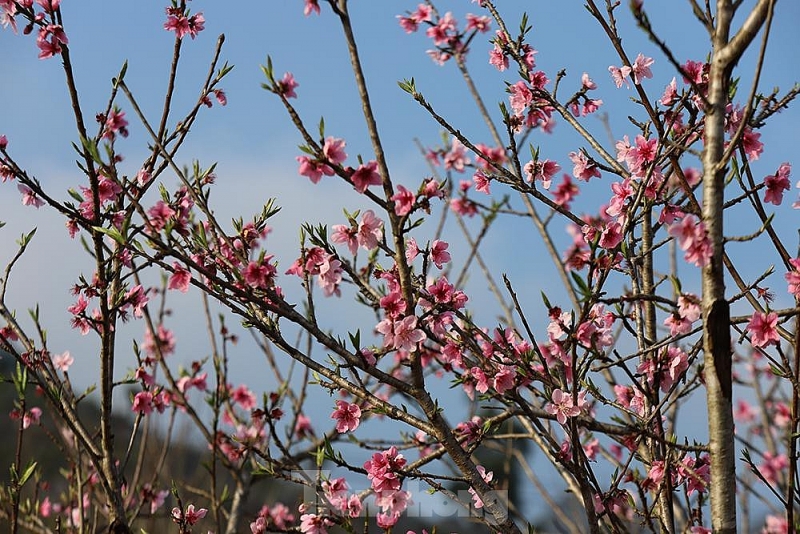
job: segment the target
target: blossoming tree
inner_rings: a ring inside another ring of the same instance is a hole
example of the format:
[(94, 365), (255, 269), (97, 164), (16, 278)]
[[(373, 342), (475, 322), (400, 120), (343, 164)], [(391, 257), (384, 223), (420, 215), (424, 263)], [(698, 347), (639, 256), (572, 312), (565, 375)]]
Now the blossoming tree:
[[(540, 71), (529, 20), (507, 21), (500, 2), (480, 0), (464, 20), (427, 0), (397, 16), (402, 30), (429, 37), (434, 62), (455, 65), (491, 135), (489, 144), (462, 134), (457, 117), (445, 116), (412, 77), (398, 83), (445, 134), (442, 146), (420, 147), (431, 172), (399, 181), (389, 168), (347, 0), (307, 0), (296, 7), (342, 28), (372, 153), (353, 157), (344, 138), (308, 123), (297, 107), (305, 81), (265, 63), (263, 88), (279, 101), (302, 140), (296, 159), (298, 174), (316, 184), (324, 180), (356, 192), (361, 204), (335, 225), (318, 225), (309, 211), (296, 255), (281, 259), (266, 239), (277, 202), (228, 223), (216, 216), (211, 191), (227, 186), (212, 166), (185, 166), (182, 146), (207, 107), (227, 104), (221, 36), (195, 102), (176, 121), (173, 100), (181, 50), (203, 35), (206, 19), (185, 0), (172, 0), (163, 29), (175, 33), (172, 60), (162, 114), (149, 117), (126, 81), (126, 65), (112, 81), (108, 102), (92, 126), (78, 90), (61, 0), (0, 0), (0, 22), (11, 31), (34, 35), (42, 60), (61, 60), (78, 138), (74, 145), (83, 179), (66, 192), (36, 179), (32, 163), (15, 158), (13, 140), (0, 135), (0, 180), (18, 188), (23, 204), (55, 210), (94, 263), (92, 274), (76, 278), (69, 314), (73, 328), (97, 340), (98, 391), (79, 394), (68, 379), (74, 356), (51, 350), (37, 307), (27, 321), (8, 304), (5, 291), (34, 234), (23, 235), (0, 280), (0, 346), (17, 367), (11, 378), (18, 398), (10, 410), (19, 427), (8, 487), (0, 496), (0, 513), (14, 532), (132, 532), (153, 517), (164, 517), (176, 532), (307, 532), (395, 528), (409, 507), (427, 497), (412, 486), (455, 501), (488, 530), (507, 533), (532, 529), (521, 503), (510, 500), (503, 481), (519, 470), (569, 531), (734, 532), (746, 528), (754, 500), (769, 513), (764, 532), (792, 532), (797, 524), (800, 363), (797, 358), (800, 263), (772, 212), (790, 188), (791, 163), (764, 169), (759, 131), (797, 96), (800, 86), (764, 93), (759, 82), (771, 29), (779, 13), (775, 0), (688, 2), (708, 38), (708, 47), (689, 58), (677, 58), (643, 1), (584, 4), (619, 59), (603, 80), (585, 73), (573, 87), (565, 73)], [(186, 417), (209, 451), (207, 487), (198, 488), (144, 468), (147, 442), (140, 436), (167, 415)], [(549, 256), (562, 287), (546, 284), (540, 303), (519, 298), (519, 282), (487, 267), (484, 254), (492, 227), (513, 223), (514, 235)], [(178, 348), (165, 305), (171, 294), (193, 291), (203, 295), (210, 356), (179, 369), (169, 358)], [(237, 337), (212, 313), (217, 305), (241, 320), (256, 340), (280, 386), (261, 395), (255, 384), (231, 384), (227, 365)], [(628, 133), (607, 143), (589, 130), (610, 92), (630, 93)], [(26, 436), (35, 425), (49, 429), (53, 449), (66, 457), (63, 481), (43, 480)], [(366, 308), (373, 319), (335, 331), (320, 296)], [(259, 502), (259, 512), (249, 512), (265, 478), (304, 487), (302, 502)], [(466, 288), (469, 276), (482, 279), (495, 298), (499, 323), (488, 324)], [(541, 481), (521, 443), (533, 445), (537, 462), (549, 462), (572, 499), (560, 500)], [(655, 58), (623, 45), (619, 18), (633, 20), (659, 51)], [(473, 82), (469, 62), (487, 60), (497, 71), (498, 93), (484, 97)], [(147, 157), (131, 167), (121, 144), (134, 121), (143, 128)], [(141, 327), (132, 369), (121, 368), (123, 322)], [(308, 399), (321, 389), (337, 395), (328, 419), (310, 420)], [(465, 421), (451, 419), (442, 386), (450, 383), (473, 412)], [(581, 143), (568, 153), (551, 153), (543, 140), (564, 130), (577, 135)], [(682, 408), (702, 405), (707, 412), (707, 430), (679, 424)], [(114, 411), (135, 414), (127, 436), (111, 431)], [(500, 448), (512, 458), (492, 471), (482, 461), (486, 452)], [(90, 396), (100, 403), (99, 422), (80, 414), (77, 405)], [(592, 188), (597, 199), (590, 214), (574, 211), (576, 198)], [(736, 65), (750, 47), (757, 56), (755, 72), (737, 72)], [(751, 233), (733, 236), (724, 225), (735, 214)], [(668, 64), (673, 75), (657, 81), (651, 68), (657, 60)], [(384, 418), (379, 436), (364, 432), (364, 420)], [(114, 393), (132, 384), (129, 400)], [(572, 239), (560, 250), (565, 225)], [(448, 216), (462, 233), (449, 234)], [(421, 517), (434, 529), (439, 518)]]

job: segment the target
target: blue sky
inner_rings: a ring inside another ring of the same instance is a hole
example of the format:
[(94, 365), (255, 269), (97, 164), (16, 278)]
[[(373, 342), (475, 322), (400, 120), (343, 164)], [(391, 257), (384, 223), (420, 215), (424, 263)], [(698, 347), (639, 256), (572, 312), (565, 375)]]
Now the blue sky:
[[(215, 192), (219, 212), (225, 216), (250, 215), (267, 197), (277, 196), (284, 210), (275, 220), (276, 231), (270, 239), (285, 264), (294, 259), (299, 225), (304, 220), (340, 223), (342, 206), (352, 210), (367, 207), (356, 193), (332, 181), (315, 186), (296, 174), (295, 149), (300, 140), (276, 98), (259, 88), (264, 78), (259, 68), (271, 54), (276, 73), (293, 72), (300, 84), (296, 105), (312, 131), (324, 115), (327, 134), (347, 138), (349, 154), (372, 158), (339, 28), (326, 6), (321, 16), (303, 17), (301, 0), (237, 2), (235, 9), (228, 3), (195, 0), (192, 10), (205, 12), (206, 30), (183, 46), (173, 117), (192, 105), (219, 33), (227, 35), (222, 57), (236, 67), (222, 84), (230, 104), (203, 112), (182, 154), (186, 163), (197, 157), (205, 166), (218, 161), (219, 186)], [(440, 143), (440, 128), (395, 83), (414, 76), (417, 86), (438, 111), (477, 142), (491, 143), (488, 131), (469, 101), (467, 91), (453, 65), (437, 66), (424, 54), (431, 44), (423, 34), (406, 35), (397, 24), (396, 15), (415, 8), (416, 2), (390, 1), (354, 1), (350, 7), (379, 125), (395, 182), (414, 186), (428, 171), (413, 141), (418, 138), (427, 145)], [(163, 30), (164, 8), (156, 3), (65, 0), (62, 9), (84, 110), (89, 117), (106, 106), (111, 79), (128, 60), (127, 82), (151, 118), (160, 110), (170, 58), (172, 35)], [(6, 103), (0, 121), (0, 132), (8, 136), (13, 156), (29, 171), (56, 192), (82, 184), (70, 144), (76, 140), (58, 58), (39, 61), (33, 36), (15, 35), (8, 30), (0, 32), (0, 68), (5, 74), (0, 85), (0, 98)], [(539, 51), (536, 64), (552, 78), (563, 67), (567, 72), (561, 94), (578, 87), (581, 74), (587, 71), (598, 84), (597, 97), (603, 98), (615, 138), (636, 134), (626, 115), (638, 112), (630, 103), (633, 91), (613, 88), (606, 66), (620, 62), (581, 2), (505, 1), (499, 5), (511, 29), (517, 27), (523, 7), (533, 27), (530, 43)], [(70, 303), (66, 290), (84, 260), (53, 214), (20, 206), (16, 186), (0, 186), (0, 219), (9, 223), (0, 233), (3, 252), (20, 233), (36, 225), (40, 232), (12, 285), (10, 299), (22, 311), (37, 299), (48, 306), (53, 334), (61, 333), (65, 323), (64, 304)], [(517, 235), (533, 235), (533, 229), (521, 229), (513, 222), (500, 224), (486, 252), (495, 267), (511, 274), (537, 302), (540, 282), (553, 276), (549, 261), (542, 262), (531, 236), (530, 256), (521, 255)], [(800, 71), (799, 38), (793, 21), (800, 21), (800, 6), (784, 1), (779, 6), (761, 86), (790, 88)], [(708, 51), (703, 28), (691, 18), (687, 2), (646, 2), (653, 23), (679, 59), (703, 59)], [(766, 150), (755, 170), (762, 175), (771, 173), (796, 150), (800, 132), (796, 109), (779, 114), (763, 133)], [(497, 103), (507, 100), (504, 82), (515, 81), (514, 72), (499, 73), (487, 63), (489, 44), (476, 39), (468, 64), (489, 109), (497, 115)], [(634, 26), (625, 6), (618, 10), (618, 21), (629, 55), (642, 52), (655, 58), (654, 78), (644, 83), (655, 99), (674, 74), (665, 60)], [(570, 168), (566, 154), (584, 145), (561, 120), (554, 135), (534, 134), (531, 140), (548, 157)], [(119, 101), (131, 122), (131, 137), (117, 144), (129, 173), (135, 173), (146, 152), (142, 132), (124, 99)], [(578, 205), (591, 212), (608, 199), (608, 182), (596, 181)], [(451, 9), (459, 19), (479, 6), (463, 0), (436, 3), (442, 13)], [(785, 204), (776, 210), (778, 221), (794, 229), (796, 213)], [(590, 117), (583, 122), (604, 141), (607, 137), (599, 120)], [(747, 57), (741, 62), (743, 85), (748, 87), (753, 57)], [(52, 258), (58, 258), (59, 272), (53, 273)]]

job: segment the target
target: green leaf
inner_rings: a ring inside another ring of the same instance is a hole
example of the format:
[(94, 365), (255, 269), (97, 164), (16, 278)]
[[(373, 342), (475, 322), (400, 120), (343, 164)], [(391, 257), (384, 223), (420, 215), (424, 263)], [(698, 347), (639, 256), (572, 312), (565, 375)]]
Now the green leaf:
[(121, 69), (117, 77), (112, 78), (112, 85), (115, 90), (118, 87), (119, 83), (123, 81), (128, 68), (128, 64), (127, 60), (125, 60)]
[(591, 297), (591, 291), (585, 280), (575, 271), (571, 271), (570, 273), (573, 279), (577, 286), (579, 291), (583, 297)]
[(23, 234), (17, 242), (18, 245), (23, 248), (26, 248), (37, 231), (35, 226), (29, 233)]
[(86, 138), (81, 136), (80, 140), (86, 154), (88, 154), (93, 161), (97, 163), (102, 163), (96, 141), (92, 139), (92, 140)]
[(355, 334), (348, 333), (351, 342), (353, 346), (355, 351), (360, 351), (361, 347), (360, 338), (360, 330), (361, 329), (357, 330)]
[(126, 240), (124, 236), (115, 228), (106, 228), (99, 226), (92, 226), (93, 230), (106, 235), (110, 237), (118, 243), (123, 245), (126, 244)]
[(553, 307), (550, 302), (547, 296), (544, 292), (545, 291), (541, 291), (541, 296), (545, 306), (548, 310), (552, 309)]
[(37, 462), (33, 460), (30, 460), (27, 466), (21, 475), (18, 482), (19, 486), (23, 486), (27, 481), (34, 473), (37, 466)]
[(412, 95), (414, 95), (417, 91), (415, 85), (415, 81), (413, 77), (409, 79), (405, 79), (401, 81), (397, 82), (399, 87), (404, 91)]

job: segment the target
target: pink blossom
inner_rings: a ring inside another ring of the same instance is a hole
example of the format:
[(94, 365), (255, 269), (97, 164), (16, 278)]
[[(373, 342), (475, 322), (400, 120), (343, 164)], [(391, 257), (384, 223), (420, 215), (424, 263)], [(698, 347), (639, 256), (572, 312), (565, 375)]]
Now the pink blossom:
[(450, 262), (451, 256), (449, 252), (447, 252), (449, 245), (448, 243), (440, 240), (434, 240), (431, 246), (430, 255), (431, 253), (431, 259), (438, 269), (442, 269), (444, 264)]
[[(301, 517), (300, 531), (304, 534), (327, 534), (327, 528), (332, 526), (333, 524), (330, 520), (322, 516), (315, 514), (303, 514)], [(306, 0), (315, 2), (317, 0)]]
[(41, 409), (37, 407), (34, 407), (24, 413), (22, 417), (22, 425), (23, 429), (27, 429), (32, 425), (37, 425), (40, 421), (42, 413)]
[(153, 394), (149, 391), (140, 391), (135, 396), (132, 405), (132, 411), (145, 415), (149, 415), (153, 410)]
[(66, 373), (69, 368), (74, 362), (74, 357), (71, 356), (69, 351), (65, 351), (64, 353), (52, 356), (52, 362), (54, 367), (59, 370)]
[(444, 155), (443, 160), (445, 170), (454, 170), (458, 172), (463, 172), (465, 168), (470, 162), (470, 161), (466, 154), (466, 149), (462, 143), (457, 139), (453, 138), (450, 150)]
[(141, 494), (142, 503), (150, 502), (150, 513), (155, 514), (158, 509), (164, 504), (166, 497), (170, 495), (169, 490), (156, 490), (148, 483), (142, 487)]
[(165, 357), (175, 352), (175, 341), (173, 333), (160, 324), (157, 329), (157, 340), (153, 338), (150, 328), (145, 331), (145, 336), (141, 347), (148, 356), (156, 356), (160, 351), (160, 355)]
[(399, 291), (392, 291), (380, 299), (379, 303), (388, 318), (395, 319), (399, 317), (406, 310), (406, 303)]
[(436, 303), (443, 304), (450, 303), (453, 297), (454, 287), (448, 282), (447, 277), (443, 276), (435, 282), (427, 286), (427, 290)]
[(684, 217), (681, 222), (671, 225), (668, 230), (670, 235), (676, 238), (681, 249), (685, 251), (684, 259), (701, 267), (707, 264), (710, 259), (712, 252), (711, 245), (703, 222), (697, 220), (696, 216), (690, 215)]
[(800, 299), (800, 257), (791, 259), (789, 261), (793, 269), (784, 275), (788, 285), (788, 290), (796, 299)]
[(489, 51), (489, 63), (501, 72), (505, 70), (509, 67), (509, 60), (501, 48), (496, 44), (495, 44), (494, 48)]
[(320, 7), (318, 4), (318, 0), (305, 0), (304, 10), (304, 14), (307, 18), (312, 12), (318, 15), (320, 14)]
[(514, 368), (510, 366), (503, 366), (494, 376), (492, 380), (494, 389), (500, 394), (513, 389), (515, 386), (516, 373)]
[(764, 198), (764, 202), (776, 205), (781, 205), (783, 198), (783, 192), (790, 190), (790, 182), (789, 178), (792, 166), (788, 163), (782, 163), (775, 175), (769, 175), (765, 177), (764, 182), (766, 190)]
[(572, 393), (564, 392), (560, 389), (555, 389), (552, 393), (551, 403), (545, 404), (545, 411), (551, 415), (555, 415), (557, 420), (560, 424), (565, 425), (568, 418), (575, 417), (581, 413), (581, 409), (573, 403)]
[(571, 152), (568, 155), (574, 165), (573, 170), (573, 176), (577, 179), (588, 182), (593, 177), (601, 178), (601, 174), (595, 163), (589, 160), (589, 159), (583, 151)]
[(409, 214), (413, 207), (415, 199), (416, 198), (413, 192), (398, 184), (397, 189), (398, 192), (391, 197), (395, 204), (395, 215), (402, 216)]
[(273, 286), (276, 273), (276, 267), (269, 262), (273, 255), (267, 255), (257, 261), (250, 261), (244, 269), (242, 273), (243, 278), (246, 284), (251, 287), (265, 289)]
[(447, 45), (450, 38), (457, 30), (456, 26), (456, 22), (451, 12), (447, 12), (437, 23), (426, 30), (426, 35), (432, 39), (436, 47), (440, 46)]
[(542, 187), (549, 190), (553, 176), (561, 169), (559, 164), (553, 161), (547, 159), (534, 161), (532, 160), (525, 164), (524, 169), (527, 181), (530, 183), (539, 179), (542, 183)]
[(572, 181), (569, 175), (563, 173), (562, 181), (553, 193), (553, 199), (556, 204), (568, 209), (569, 209), (572, 201), (578, 195), (580, 191), (576, 185)]
[(372, 210), (367, 210), (364, 213), (358, 226), (356, 237), (358, 244), (367, 250), (372, 250), (377, 247), (383, 235), (383, 222), (376, 216)]
[(171, 514), (173, 521), (180, 524), (184, 523), (191, 526), (195, 524), (207, 514), (207, 509), (201, 508), (196, 510), (194, 504), (189, 504), (184, 514), (178, 507), (173, 508)]
[(582, 107), (580, 111), (580, 116), (586, 116), (596, 112), (603, 103), (603, 99), (585, 99)]
[(533, 96), (532, 92), (528, 86), (524, 81), (519, 81), (509, 87), (508, 90), (511, 94), (510, 99), (510, 105), (515, 115), (522, 115), (525, 110), (530, 106), (533, 101)]
[(314, 432), (309, 418), (303, 414), (298, 414), (297, 416), (296, 423), (294, 429), (294, 433), (297, 438), (302, 439), (308, 436), (313, 436)]
[(756, 311), (753, 314), (746, 328), (750, 336), (750, 343), (755, 347), (764, 347), (773, 343), (777, 344), (780, 340), (780, 336), (777, 328), (779, 318), (775, 312), (764, 313)]
[(346, 160), (347, 156), (344, 150), (347, 141), (341, 139), (328, 136), (323, 145), (322, 152), (328, 162), (335, 164), (340, 164)]
[(103, 139), (113, 140), (118, 132), (123, 137), (128, 137), (128, 129), (127, 131), (128, 122), (125, 118), (125, 113), (116, 109), (112, 109), (109, 113), (104, 123)]
[(675, 77), (673, 77), (670, 83), (666, 87), (662, 96), (659, 101), (662, 105), (666, 106), (670, 106), (674, 104), (678, 99), (677, 86)]
[(465, 198), (455, 198), (450, 201), (450, 206), (452, 210), (460, 215), (470, 217), (475, 216), (478, 212), (477, 205), (469, 199)]
[(406, 245), (405, 256), (408, 263), (413, 262), (415, 258), (419, 255), (420, 250), (416, 241), (412, 236), (407, 240)]
[(276, 85), (278, 93), (282, 95), (285, 98), (296, 98), (297, 96), (295, 90), (299, 85), (291, 72), (286, 72), (281, 80), (277, 81)]
[(336, 400), (337, 409), (331, 414), (331, 418), (336, 420), (336, 430), (340, 433), (352, 432), (356, 430), (360, 423), (360, 418), (362, 413), (360, 407), (356, 404), (351, 404), (341, 400)]
[(194, 40), (199, 32), (204, 29), (205, 19), (202, 12), (192, 15), (188, 17), (177, 8), (167, 8), (168, 19), (163, 28), (168, 31), (174, 31), (178, 39), (181, 39), (188, 34)]
[(507, 160), (504, 148), (502, 147), (491, 147), (482, 143), (478, 143), (474, 146), (478, 149), (479, 154), (476, 163), (479, 167), (485, 171), (491, 171), (496, 166), (502, 165)]
[(177, 262), (173, 262), (173, 271), (170, 277), (168, 285), (168, 289), (176, 289), (184, 293), (188, 292), (192, 278), (191, 273)]
[(635, 84), (639, 85), (644, 78), (652, 78), (652, 72), (650, 68), (654, 62), (653, 58), (644, 56), (643, 54), (639, 53), (634, 61), (633, 65), (630, 67), (633, 74)]
[(299, 165), (298, 174), (308, 177), (314, 184), (318, 183), (323, 175), (332, 176), (335, 174), (334, 170), (328, 165), (324, 163), (316, 161), (307, 156), (299, 156), (295, 158)]
[(148, 210), (149, 222), (155, 232), (159, 232), (166, 226), (168, 221), (175, 216), (177, 212), (166, 203), (160, 200), (155, 205)]
[(760, 141), (761, 134), (752, 130), (752, 129), (748, 127), (744, 131), (741, 141), (749, 161), (753, 161), (758, 160), (763, 150), (763, 145)]
[(612, 65), (608, 67), (608, 69), (617, 88), (621, 88), (624, 82), (626, 86), (630, 87), (630, 85), (626, 78), (631, 72), (631, 68), (627, 66), (617, 67)]
[(17, 186), (18, 190), (22, 195), (22, 204), (28, 206), (33, 206), (37, 209), (45, 204), (43, 200), (39, 198), (35, 192), (28, 187), (21, 184)]
[(478, 191), (486, 194), (490, 194), (490, 180), (481, 170), (477, 170), (473, 176), (473, 180), (475, 184), (476, 191)]
[(377, 452), (372, 455), (371, 459), (365, 462), (363, 466), (366, 471), (371, 484), (372, 489), (378, 492), (390, 492), (399, 491), (401, 486), (401, 482), (399, 474), (406, 464), (406, 461), (402, 454), (398, 454), (397, 448), (393, 446), (389, 449), (382, 452)]
[(326, 254), (321, 262), (318, 266), (318, 270), (317, 285), (321, 287), (325, 296), (340, 295), (339, 285), (342, 280), (342, 271), (341, 262), (332, 255)]
[(36, 3), (42, 7), (46, 11), (49, 13), (52, 13), (57, 10), (60, 6), (61, 0), (36, 0)]
[(611, 188), (614, 194), (606, 210), (606, 214), (612, 217), (617, 217), (626, 211), (626, 201), (634, 195), (634, 191), (629, 178), (627, 178), (621, 182), (615, 182), (611, 184)]
[(761, 529), (761, 534), (790, 534), (788, 521), (785, 517), (781, 517), (773, 515), (768, 515), (766, 518), (766, 525)]
[(382, 182), (380, 174), (377, 171), (377, 161), (373, 160), (364, 165), (361, 165), (351, 174), (350, 179), (358, 193), (364, 193), (370, 185), (380, 185)]
[(39, 59), (46, 59), (62, 53), (62, 44), (68, 44), (68, 39), (64, 31), (62, 26), (54, 24), (50, 24), (40, 27), (36, 41), (37, 45), (40, 50)]
[(346, 244), (351, 254), (356, 254), (359, 245), (357, 237), (358, 229), (349, 225), (336, 224), (332, 226), (331, 240), (333, 243)]
[[(392, 343), (393, 348), (410, 352), (416, 351), (418, 344), (424, 341), (427, 337), (423, 331), (417, 328), (417, 320), (416, 316), (407, 316), (393, 325)], [(386, 338), (383, 345), (386, 346)]]
[(582, 87), (587, 90), (593, 90), (597, 88), (596, 84), (589, 76), (585, 71), (582, 75), (581, 80)]
[(622, 225), (618, 222), (614, 221), (607, 224), (602, 231), (599, 242), (598, 241), (599, 246), (608, 250), (613, 250), (623, 241)]
[(241, 385), (236, 388), (229, 391), (231, 401), (238, 404), (243, 410), (250, 411), (256, 407), (256, 398), (254, 393), (245, 385)]
[(787, 473), (789, 465), (789, 463), (787, 455), (783, 453), (774, 455), (768, 451), (763, 453), (763, 460), (762, 464), (758, 466), (758, 470), (767, 482), (773, 485), (777, 483), (783, 474)]
[(411, 501), (411, 492), (399, 490), (397, 491), (386, 491), (378, 493), (375, 500), (376, 504), (381, 507), (383, 518), (382, 520), (385, 525), (391, 525), (395, 524), (402, 512), (406, 510)]
[(397, 16), (400, 25), (406, 33), (410, 34), (415, 32), (418, 30), (419, 24), (413, 17), (409, 17), (398, 15)]
[(490, 17), (486, 16), (480, 16), (469, 13), (466, 16), (467, 22), (466, 27), (466, 31), (473, 30), (483, 33), (485, 33), (490, 30), (491, 21)]

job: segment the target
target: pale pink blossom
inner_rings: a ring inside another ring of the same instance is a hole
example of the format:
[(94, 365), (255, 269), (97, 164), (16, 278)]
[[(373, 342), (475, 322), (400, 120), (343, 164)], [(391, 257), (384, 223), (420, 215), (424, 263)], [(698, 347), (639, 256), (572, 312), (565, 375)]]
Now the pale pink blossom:
[(779, 317), (775, 312), (764, 313), (756, 311), (753, 314), (746, 328), (750, 338), (750, 343), (755, 347), (764, 347), (773, 343), (777, 344), (780, 340), (780, 336), (777, 329)]
[(525, 110), (530, 106), (533, 101), (533, 95), (531, 90), (526, 83), (522, 81), (519, 81), (507, 88), (510, 93), (510, 105), (515, 115), (522, 115)]
[(670, 106), (674, 104), (678, 99), (677, 86), (675, 77), (673, 77), (670, 83), (666, 87), (662, 96), (659, 101), (662, 105), (666, 106)]
[(22, 204), (28, 206), (33, 206), (37, 209), (45, 204), (43, 200), (39, 198), (35, 192), (28, 187), (21, 184), (17, 186), (18, 190), (22, 195)]
[(541, 160), (530, 160), (523, 168), (526, 176), (526, 180), (530, 183), (538, 180), (542, 182), (542, 187), (549, 190), (553, 176), (562, 169), (559, 164), (548, 159)]
[(652, 72), (650, 68), (654, 62), (653, 58), (644, 56), (643, 54), (639, 53), (631, 66), (631, 72), (632, 72), (635, 84), (639, 85), (644, 78), (652, 78)]
[(74, 357), (72, 357), (69, 351), (65, 351), (64, 353), (52, 356), (52, 362), (54, 367), (59, 370), (63, 372), (67, 372), (69, 368), (74, 362)]
[(624, 82), (625, 86), (631, 87), (627, 79), (626, 79), (631, 72), (631, 68), (627, 66), (617, 67), (612, 65), (608, 67), (608, 69), (617, 88), (621, 88)]
[(796, 299), (800, 299), (800, 257), (791, 259), (789, 261), (793, 269), (784, 275), (788, 285), (788, 290)]
[(571, 393), (562, 391), (561, 389), (555, 389), (552, 393), (551, 402), (545, 405), (545, 411), (551, 415), (555, 415), (557, 420), (560, 424), (565, 425), (568, 418), (575, 417), (581, 413), (581, 409), (575, 405)]
[(301, 517), (300, 531), (304, 534), (327, 534), (329, 527), (333, 526), (333, 523), (328, 519), (323, 516), (315, 514), (303, 514)]
[(347, 156), (344, 150), (346, 145), (346, 140), (341, 139), (330, 136), (326, 138), (326, 139), (323, 145), (322, 152), (328, 162), (335, 164), (341, 164), (346, 160)]
[(341, 400), (336, 400), (337, 409), (331, 414), (331, 418), (336, 420), (336, 428), (337, 432), (342, 433), (351, 432), (356, 430), (360, 423), (361, 411), (360, 407), (356, 404), (351, 404)]
[(320, 14), (320, 7), (318, 4), (318, 0), (305, 0), (304, 10), (304, 14), (306, 17), (313, 13)]
[(204, 508), (196, 509), (193, 504), (189, 504), (186, 509), (185, 513), (176, 507), (172, 509), (171, 515), (174, 522), (181, 524), (184, 523), (190, 526), (195, 524), (207, 514), (207, 509)]
[(593, 177), (601, 178), (601, 174), (595, 163), (590, 160), (582, 150), (578, 152), (570, 152), (568, 155), (573, 164), (573, 176), (577, 179), (588, 182)]
[(450, 150), (444, 155), (443, 160), (445, 170), (454, 170), (457, 172), (463, 172), (470, 161), (466, 153), (466, 149), (462, 143), (457, 138), (453, 138)]

